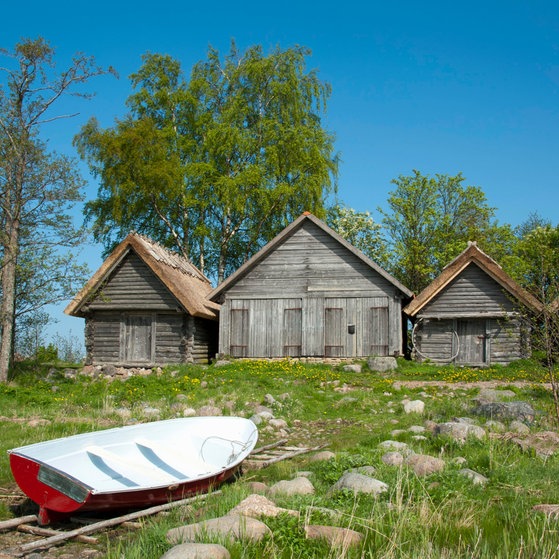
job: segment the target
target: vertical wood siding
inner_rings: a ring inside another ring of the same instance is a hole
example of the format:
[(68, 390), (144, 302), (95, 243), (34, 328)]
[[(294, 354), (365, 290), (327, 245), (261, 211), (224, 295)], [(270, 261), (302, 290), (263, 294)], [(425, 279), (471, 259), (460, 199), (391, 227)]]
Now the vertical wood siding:
[(307, 222), (226, 291), (220, 314), (219, 337), (219, 352), (233, 356), (260, 357), (309, 356), (354, 357), (401, 354), (402, 348), (401, 296), (396, 287), (319, 227), (311, 222)]

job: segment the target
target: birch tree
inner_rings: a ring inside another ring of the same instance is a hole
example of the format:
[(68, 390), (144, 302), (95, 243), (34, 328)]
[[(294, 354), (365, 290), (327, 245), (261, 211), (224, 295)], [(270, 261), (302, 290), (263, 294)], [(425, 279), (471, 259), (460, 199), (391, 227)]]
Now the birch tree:
[(240, 265), (291, 221), (306, 210), (325, 217), (324, 200), (335, 189), (338, 163), (333, 147), (333, 137), (321, 124), (331, 87), (319, 80), (317, 73), (306, 68), (307, 49), (298, 47), (282, 50), (278, 48), (266, 56), (258, 45), (240, 53), (234, 44), (224, 58), (213, 48), (209, 49), (207, 59), (194, 65), (187, 81), (178, 62), (166, 55), (147, 54), (139, 71), (132, 75), (133, 92), (127, 102), (131, 113), (110, 129), (102, 130), (96, 121), (91, 121), (76, 138), (76, 145), (100, 183), (97, 199), (88, 204), (86, 210), (97, 240), (104, 243), (108, 252), (131, 229), (135, 229), (176, 250), (193, 261), (209, 276), (220, 281)]

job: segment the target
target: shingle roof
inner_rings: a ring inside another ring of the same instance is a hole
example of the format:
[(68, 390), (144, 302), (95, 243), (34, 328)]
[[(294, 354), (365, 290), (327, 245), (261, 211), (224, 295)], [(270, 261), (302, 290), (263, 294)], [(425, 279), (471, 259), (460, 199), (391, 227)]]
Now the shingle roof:
[(306, 220), (310, 221), (320, 228), (351, 252), (371, 268), (400, 290), (407, 297), (412, 297), (413, 293), (396, 279), (377, 264), (311, 213), (305, 212), (289, 225), (250, 259), (246, 262), (235, 272), (213, 290), (208, 297), (214, 300), (223, 292), (233, 285), (245, 275), (270, 253), (300, 228)]
[(83, 316), (85, 306), (95, 294), (98, 289), (127, 254), (133, 250), (169, 290), (188, 313), (193, 316), (215, 320), (219, 310), (219, 305), (209, 300), (207, 296), (212, 289), (210, 282), (189, 260), (163, 247), (150, 239), (134, 232), (128, 235), (111, 253), (96, 272), (65, 309), (64, 313), (75, 316)]
[(529, 309), (538, 312), (542, 310), (542, 304), (516, 282), (490, 257), (480, 249), (475, 242), (469, 242), (467, 248), (444, 268), (440, 275), (428, 286), (415, 297), (403, 310), (408, 316), (413, 317), (420, 311), (454, 280), (467, 266), (474, 263), (493, 279), (510, 294)]

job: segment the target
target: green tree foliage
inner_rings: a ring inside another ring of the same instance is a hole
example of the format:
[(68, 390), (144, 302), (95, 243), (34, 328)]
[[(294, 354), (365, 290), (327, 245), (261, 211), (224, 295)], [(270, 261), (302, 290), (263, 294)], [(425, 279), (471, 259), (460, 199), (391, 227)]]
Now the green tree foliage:
[(388, 262), (387, 244), (382, 234), (382, 228), (380, 224), (374, 221), (369, 212), (359, 212), (353, 209), (338, 204), (328, 208), (326, 219), (326, 223), (335, 231), (346, 240), (383, 268), (387, 266)]
[(383, 224), (390, 242), (391, 255), (390, 270), (396, 278), (416, 293), (426, 287), (450, 261), (466, 248), (468, 241), (476, 241), (480, 248), (500, 262), (511, 252), (514, 236), (510, 226), (498, 224), (494, 216), (494, 208), (488, 206), (485, 195), (479, 187), (463, 185), (464, 177), (460, 174), (452, 176), (438, 174), (433, 177), (423, 175), (415, 169), (411, 176), (400, 176), (391, 182), (397, 187), (390, 194), (388, 199), (389, 211), (379, 210), (383, 216)]
[(520, 226), (518, 232), (520, 237), (515, 247), (515, 265), (512, 273), (517, 281), (541, 301), (545, 305), (551, 305), (559, 296), (559, 225), (554, 227), (547, 221), (532, 216), (529, 220)]
[(94, 237), (109, 250), (131, 229), (135, 229), (178, 251), (193, 261), (209, 276), (223, 279), (303, 211), (307, 210), (324, 217), (324, 197), (336, 188), (337, 158), (333, 151), (333, 136), (322, 127), (321, 118), (331, 88), (319, 80), (315, 71), (306, 71), (306, 58), (310, 53), (305, 48), (276, 49), (266, 56), (258, 45), (241, 54), (233, 43), (230, 53), (223, 59), (210, 47), (207, 59), (194, 65), (188, 82), (184, 79), (179, 62), (166, 55), (147, 54), (139, 71), (131, 76), (134, 91), (128, 99), (129, 115), (105, 131), (92, 119), (75, 139), (78, 149), (100, 181), (98, 198), (87, 205), (87, 218), (93, 222)]
[(13, 53), (2, 50), (0, 55), (8, 59), (8, 66), (0, 68), (5, 79), (0, 85), (0, 224), (1, 298), (0, 317), (1, 333), (0, 356), (0, 381), (6, 381), (13, 355), (18, 319), (22, 328), (30, 321), (23, 318), (37, 313), (45, 305), (68, 298), (84, 280), (84, 268), (76, 265), (72, 252), (83, 240), (83, 230), (74, 228), (69, 212), (74, 203), (81, 200), (83, 181), (77, 172), (75, 162), (68, 158), (48, 151), (46, 143), (41, 140), (40, 132), (44, 124), (63, 117), (53, 114), (53, 107), (66, 94), (85, 96), (75, 89), (93, 76), (105, 73), (90, 58), (82, 56), (75, 57), (71, 65), (59, 74), (55, 72), (54, 51), (43, 38), (33, 40), (27, 39), (16, 45)]

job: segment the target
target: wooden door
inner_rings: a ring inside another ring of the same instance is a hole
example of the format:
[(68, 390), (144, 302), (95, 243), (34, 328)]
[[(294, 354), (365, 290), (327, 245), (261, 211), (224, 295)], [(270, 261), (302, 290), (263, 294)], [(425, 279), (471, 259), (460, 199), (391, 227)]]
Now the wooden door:
[(345, 316), (345, 301), (342, 299), (328, 299), (324, 311), (324, 353), (325, 357), (339, 357), (346, 356), (346, 336), (347, 326)]
[(138, 315), (132, 314), (126, 316), (124, 322), (124, 337), (122, 347), (124, 355), (123, 360), (127, 363), (149, 363), (153, 362), (153, 329), (152, 325), (153, 319), (152, 315)]
[(474, 365), (482, 365), (487, 363), (487, 346), (486, 323), (485, 319), (458, 319), (456, 326), (458, 348), (456, 348), (457, 355), (455, 360), (457, 364)]

